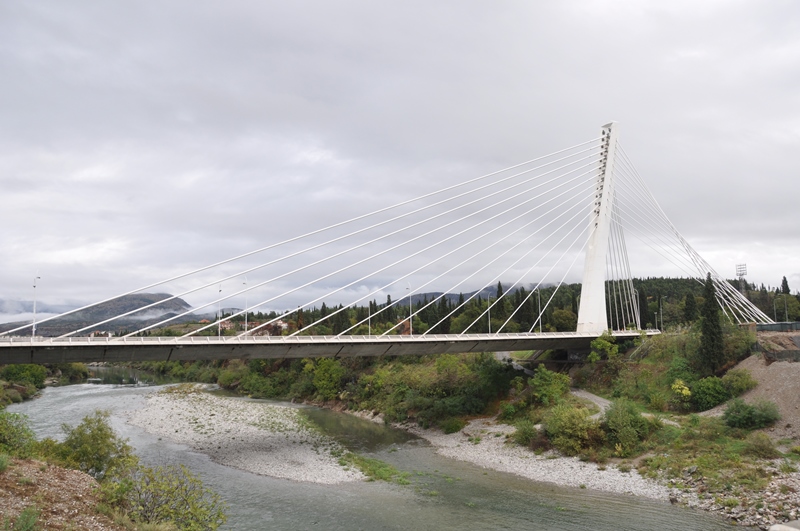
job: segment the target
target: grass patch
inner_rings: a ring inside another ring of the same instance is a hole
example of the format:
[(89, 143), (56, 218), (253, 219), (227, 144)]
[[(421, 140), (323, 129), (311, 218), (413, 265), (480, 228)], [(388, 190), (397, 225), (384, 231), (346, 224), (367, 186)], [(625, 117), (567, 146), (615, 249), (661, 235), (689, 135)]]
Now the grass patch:
[(22, 511), (13, 522), (13, 525), (7, 517), (3, 522), (3, 529), (12, 529), (16, 531), (33, 531), (39, 528), (37, 524), (40, 513), (39, 509), (34, 506), (29, 506)]
[(353, 466), (362, 472), (371, 481), (379, 480), (404, 485), (410, 484), (408, 479), (409, 473), (400, 471), (390, 464), (380, 460), (363, 456), (352, 452), (345, 452), (339, 459), (340, 466)]

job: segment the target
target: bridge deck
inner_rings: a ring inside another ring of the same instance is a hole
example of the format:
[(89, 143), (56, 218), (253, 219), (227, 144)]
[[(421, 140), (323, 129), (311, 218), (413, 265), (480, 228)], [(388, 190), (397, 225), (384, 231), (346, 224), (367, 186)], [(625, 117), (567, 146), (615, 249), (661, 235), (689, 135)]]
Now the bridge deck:
[[(598, 335), (572, 332), (541, 333), (387, 336), (268, 336), (220, 337), (213, 336), (191, 337), (183, 339), (168, 337), (92, 338), (81, 337), (57, 338), (0, 337), (0, 364), (19, 363), (114, 362), (147, 361), (185, 361), (223, 359), (340, 357), (429, 354), (558, 349), (586, 349)], [(619, 339), (639, 338), (639, 331), (619, 331), (612, 334)], [(647, 335), (659, 334), (658, 330), (648, 330)]]

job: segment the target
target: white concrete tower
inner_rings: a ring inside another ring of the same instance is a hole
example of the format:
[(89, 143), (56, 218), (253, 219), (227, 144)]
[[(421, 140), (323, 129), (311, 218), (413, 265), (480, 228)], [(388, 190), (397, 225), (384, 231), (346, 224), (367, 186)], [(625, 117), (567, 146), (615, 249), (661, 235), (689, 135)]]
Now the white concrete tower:
[(607, 256), (612, 218), (612, 209), (614, 198), (614, 167), (618, 130), (617, 124), (612, 122), (602, 126), (600, 165), (595, 188), (595, 195), (590, 222), (590, 231), (585, 260), (578, 317), (577, 332), (601, 334), (608, 329), (605, 289)]

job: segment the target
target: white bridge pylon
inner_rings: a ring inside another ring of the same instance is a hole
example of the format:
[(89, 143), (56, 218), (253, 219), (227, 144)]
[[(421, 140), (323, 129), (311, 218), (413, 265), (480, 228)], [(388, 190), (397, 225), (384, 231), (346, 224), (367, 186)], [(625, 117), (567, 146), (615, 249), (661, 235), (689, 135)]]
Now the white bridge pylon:
[[(600, 163), (596, 180), (594, 200), (589, 223), (589, 238), (586, 251), (577, 326), (578, 333), (595, 333), (600, 334), (609, 329), (607, 316), (606, 281), (608, 254), (612, 222), (612, 210), (614, 203), (614, 168), (618, 134), (616, 123), (612, 122), (603, 126), (601, 134), (601, 142)], [(635, 318), (636, 328), (640, 328), (639, 319), (639, 312), (635, 310), (633, 317)], [(639, 301), (631, 299), (632, 307)], [(627, 265), (627, 255), (625, 261)]]
[[(0, 357), (4, 347), (21, 348), (22, 337), (28, 336), (31, 353), (45, 348), (70, 349), (93, 331), (133, 326), (117, 337), (106, 338), (106, 353), (117, 347), (133, 352), (140, 336), (203, 315), (211, 322), (177, 337), (159, 338), (160, 345), (173, 344), (169, 357), (213, 339), (196, 337), (201, 334), (219, 335), (214, 352), (240, 344), (249, 346), (245, 356), (258, 356), (255, 345), (284, 343), (296, 349), (312, 341), (322, 344), (378, 345), (370, 352), (421, 352), (408, 346), (413, 343), (427, 348), (476, 348), (512, 339), (530, 347), (536, 337), (543, 338), (543, 320), (553, 312), (574, 265), (584, 256), (576, 333), (582, 342), (607, 330), (626, 336), (644, 327), (639, 297), (633, 283), (626, 236), (661, 256), (685, 276), (702, 282), (709, 273), (716, 284), (718, 301), (729, 319), (738, 322), (772, 322), (710, 267), (677, 231), (655, 200), (620, 143), (617, 123), (604, 124), (597, 138), (291, 238), (37, 322), (40, 331), (48, 321), (81, 323), (57, 338), (34, 338), (33, 323), (0, 333)], [(85, 311), (127, 295), (154, 292), (154, 288), (172, 295), (93, 323), (80, 320)], [(324, 303), (333, 304), (321, 318), (304, 324), (302, 318), (284, 339), (260, 339), (289, 313), (317, 308)], [(260, 319), (232, 338), (219, 333), (231, 319), (261, 312), (277, 311), (275, 318)], [(179, 310), (154, 320), (135, 319), (178, 297), (190, 301), (192, 308)], [(430, 322), (426, 330), (415, 330), (411, 323), (424, 312)], [(369, 301), (369, 313), (352, 319), (351, 307), (364, 307)], [(504, 295), (491, 297), (491, 288), (503, 281)], [(410, 304), (412, 294), (430, 293), (427, 299)], [(450, 333), (449, 322), (459, 321), (458, 333)], [(343, 323), (331, 324), (345, 313), (351, 317)], [(481, 335), (491, 338), (487, 341), (468, 343)], [(339, 348), (334, 354), (359, 350)], [(508, 301), (518, 292), (523, 300)], [(389, 324), (376, 330), (376, 323)]]

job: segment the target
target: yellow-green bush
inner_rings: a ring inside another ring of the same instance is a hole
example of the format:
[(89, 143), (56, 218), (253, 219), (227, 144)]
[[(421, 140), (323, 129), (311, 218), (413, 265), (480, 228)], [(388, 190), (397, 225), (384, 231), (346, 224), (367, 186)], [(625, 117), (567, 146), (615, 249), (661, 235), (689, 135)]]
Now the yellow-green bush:
[(587, 448), (595, 433), (601, 431), (598, 422), (590, 418), (587, 409), (577, 408), (565, 403), (554, 406), (545, 416), (544, 423), (545, 430), (554, 447), (566, 455), (577, 455)]

